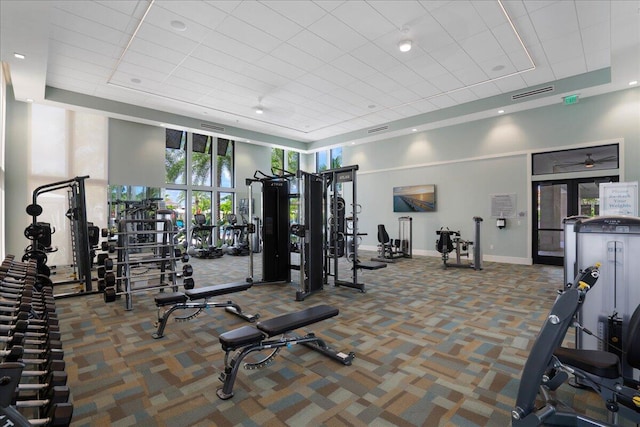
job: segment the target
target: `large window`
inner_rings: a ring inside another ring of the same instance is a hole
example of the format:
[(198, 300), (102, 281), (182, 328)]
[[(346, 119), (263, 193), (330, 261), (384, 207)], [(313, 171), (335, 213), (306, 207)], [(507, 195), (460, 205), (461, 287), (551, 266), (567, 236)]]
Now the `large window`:
[(175, 225), (180, 231), (180, 238), (189, 235), (196, 214), (204, 214), (207, 224), (218, 226), (222, 229), (228, 214), (234, 213), (234, 141), (221, 138), (178, 130), (166, 129), (166, 185), (162, 195), (167, 207), (175, 212)]
[(286, 150), (279, 148), (273, 148), (271, 154), (271, 171), (277, 175), (283, 175), (285, 171), (294, 174), (299, 170), (300, 158), (299, 152)]

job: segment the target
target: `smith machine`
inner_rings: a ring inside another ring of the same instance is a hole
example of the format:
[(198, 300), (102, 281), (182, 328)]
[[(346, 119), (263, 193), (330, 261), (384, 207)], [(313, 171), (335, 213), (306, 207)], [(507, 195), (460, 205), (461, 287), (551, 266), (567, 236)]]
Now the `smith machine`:
[[(301, 171), (283, 176), (269, 176), (257, 170), (252, 179), (246, 179), (249, 196), (249, 216), (253, 217), (252, 184), (258, 182), (262, 183), (262, 213), (263, 221), (262, 280), (254, 281), (253, 250), (250, 250), (249, 273), (248, 281), (258, 284), (291, 283), (291, 268), (300, 271), (296, 300), (301, 301), (310, 295), (323, 289), (330, 275), (334, 277), (334, 285), (355, 288), (365, 293), (365, 285), (358, 282), (358, 270), (384, 268), (387, 264), (360, 261), (357, 254), (358, 240), (362, 233), (358, 233), (357, 218), (360, 208), (356, 200), (356, 166), (348, 166), (314, 174)], [(345, 256), (351, 265), (352, 274), (350, 280), (340, 279), (338, 259)], [(346, 204), (343, 195), (344, 186), (350, 182), (352, 203)], [(290, 203), (296, 203), (298, 207), (297, 219), (290, 223)], [(291, 264), (292, 252), (298, 255), (299, 263)], [(351, 207), (350, 216), (345, 215), (347, 205)], [(292, 234), (297, 242), (292, 244)], [(250, 233), (257, 231), (251, 227)]]

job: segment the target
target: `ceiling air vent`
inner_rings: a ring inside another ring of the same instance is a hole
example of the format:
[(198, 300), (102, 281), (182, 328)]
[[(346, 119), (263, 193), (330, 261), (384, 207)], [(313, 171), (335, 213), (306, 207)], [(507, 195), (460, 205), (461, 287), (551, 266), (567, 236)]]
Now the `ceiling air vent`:
[(528, 91), (515, 94), (511, 96), (512, 101), (520, 100), (521, 99), (538, 95), (550, 92), (552, 92), (555, 90), (554, 85), (550, 85), (548, 86), (547, 86)]
[(367, 130), (367, 133), (370, 134), (380, 132), (388, 129), (390, 127), (387, 125), (383, 125), (385, 126), (379, 126), (381, 127), (374, 128)]
[(212, 131), (220, 132), (224, 132), (225, 130), (225, 128), (221, 126), (212, 124), (205, 123), (201, 123), (201, 128), (206, 129)]

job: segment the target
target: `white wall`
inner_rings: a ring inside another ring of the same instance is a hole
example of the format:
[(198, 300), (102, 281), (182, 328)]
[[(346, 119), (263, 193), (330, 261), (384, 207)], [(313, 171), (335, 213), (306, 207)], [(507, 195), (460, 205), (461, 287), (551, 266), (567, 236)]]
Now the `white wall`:
[(152, 187), (160, 187), (164, 185), (165, 179), (165, 128), (115, 119), (109, 119), (109, 185), (132, 185)]
[[(376, 244), (376, 224), (383, 223), (389, 231), (397, 233), (397, 217), (404, 214), (393, 213), (392, 192), (395, 186), (422, 184), (435, 184), (437, 188), (437, 212), (413, 214), (414, 233), (413, 252), (435, 254), (436, 230), (443, 226), (462, 231), (463, 238), (473, 240), (473, 216), (481, 216), (485, 220), (482, 224), (482, 249), (485, 259), (524, 263), (531, 262), (530, 201), (529, 152), (608, 142), (621, 142), (623, 149), (622, 181), (640, 181), (640, 88), (580, 100), (579, 104), (571, 106), (557, 105), (433, 130), (363, 145), (350, 146), (343, 149), (344, 164), (358, 164), (358, 201), (364, 208), (360, 217), (360, 230), (370, 234), (362, 240), (364, 248), (374, 248)], [(492, 194), (516, 194), (517, 210), (525, 215), (509, 221), (506, 229), (497, 230), (494, 219), (490, 218), (490, 202)]]

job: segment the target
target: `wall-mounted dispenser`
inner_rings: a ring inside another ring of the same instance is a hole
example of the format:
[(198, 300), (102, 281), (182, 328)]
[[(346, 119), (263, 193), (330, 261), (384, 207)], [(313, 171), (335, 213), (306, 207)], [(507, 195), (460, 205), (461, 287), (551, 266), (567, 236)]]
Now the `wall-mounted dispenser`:
[(506, 219), (504, 218), (498, 218), (496, 222), (496, 224), (497, 228), (502, 229), (506, 227)]

